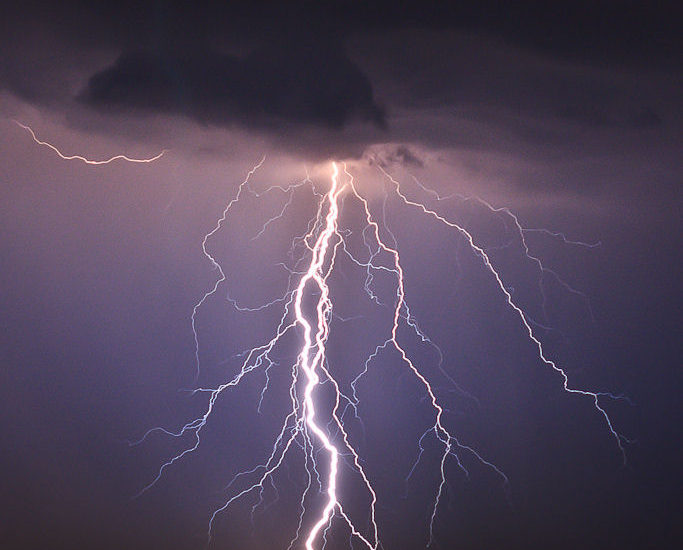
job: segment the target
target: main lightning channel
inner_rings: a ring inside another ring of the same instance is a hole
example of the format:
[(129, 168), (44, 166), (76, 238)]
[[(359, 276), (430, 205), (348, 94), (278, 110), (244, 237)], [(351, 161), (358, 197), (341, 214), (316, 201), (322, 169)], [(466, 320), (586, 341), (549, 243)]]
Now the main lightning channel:
[[(300, 364), (307, 378), (304, 394), (304, 401), (306, 424), (322, 444), (329, 454), (329, 474), (327, 484), (328, 501), (318, 520), (310, 530), (305, 542), (307, 550), (313, 550), (313, 545), (322, 528), (330, 522), (335, 509), (339, 504), (336, 492), (337, 482), (339, 449), (331, 442), (327, 434), (316, 422), (316, 410), (312, 392), (321, 380), (316, 371), (325, 357), (325, 344), (329, 331), (327, 314), (331, 306), (329, 299), (329, 288), (322, 273), (323, 265), (332, 235), (336, 233), (339, 211), (338, 198), (341, 191), (338, 181), (339, 172), (336, 163), (333, 164), (332, 187), (328, 193), (329, 207), (325, 229), (318, 238), (312, 251), (311, 262), (305, 275), (301, 278), (295, 294), (295, 311), (297, 323), (303, 328), (304, 342), (299, 358)], [(316, 308), (317, 320), (317, 328), (314, 345), (311, 337), (312, 327), (301, 309), (305, 286), (312, 280), (318, 287), (320, 294)]]

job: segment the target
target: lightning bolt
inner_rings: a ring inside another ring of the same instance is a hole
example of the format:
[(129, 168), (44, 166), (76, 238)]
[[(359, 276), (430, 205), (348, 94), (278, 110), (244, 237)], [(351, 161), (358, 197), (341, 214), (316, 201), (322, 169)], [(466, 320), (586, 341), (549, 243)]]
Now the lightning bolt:
[[(328, 501), (321, 514), (306, 538), (306, 549), (311, 550), (320, 531), (330, 520), (337, 506), (342, 512), (336, 493), (339, 450), (316, 421), (316, 411), (313, 396), (314, 389), (320, 383), (320, 378), (316, 371), (321, 367), (326, 355), (325, 345), (329, 332), (328, 315), (332, 307), (329, 297), (329, 288), (327, 284), (327, 275), (323, 274), (322, 270), (332, 235), (338, 235), (337, 224), (339, 210), (338, 199), (342, 188), (338, 182), (338, 166), (333, 162), (332, 188), (328, 194), (329, 208), (325, 228), (316, 241), (312, 251), (309, 268), (301, 279), (296, 291), (295, 306), (296, 321), (303, 329), (304, 343), (299, 358), (300, 365), (306, 376), (307, 380), (304, 392), (304, 412), (308, 429), (317, 437), (329, 454), (329, 474), (327, 482)], [(305, 288), (311, 280), (318, 288), (320, 295), (316, 308), (317, 326), (314, 344), (311, 338), (313, 328), (302, 311), (302, 302)], [(339, 403), (339, 390), (336, 386), (336, 396), (335, 411)], [(334, 257), (327, 273), (331, 273)]]
[[(157, 428), (148, 431), (138, 443), (157, 431), (178, 437), (192, 432), (194, 443), (164, 463), (153, 480), (141, 492), (148, 490), (160, 479), (166, 469), (199, 448), (202, 432), (220, 396), (259, 368), (266, 374), (257, 408), (259, 412), (270, 383), (269, 372), (277, 363), (272, 355), (287, 333), (296, 332), (301, 340), (296, 360), (290, 367), (289, 409), (274, 440), (270, 453), (262, 463), (235, 475), (224, 489), (228, 491), (244, 479), (254, 478), (215, 509), (210, 518), (207, 538), (210, 543), (218, 516), (238, 500), (252, 493), (258, 494), (258, 501), (252, 508), (252, 514), (263, 502), (266, 483), (274, 487), (274, 476), (292, 452), (303, 453), (307, 483), (301, 494), (299, 520), (289, 550), (301, 540), (306, 550), (319, 550), (325, 546), (334, 518), (338, 517), (351, 536), (370, 550), (381, 548), (376, 511), (378, 497), (343, 420), (349, 410), (360, 423), (357, 387), (379, 355), (393, 351), (410, 374), (420, 383), (433, 410), (433, 423), (418, 440), (419, 453), (407, 477), (411, 476), (422, 456), (424, 439), (431, 436), (440, 443), (439, 478), (430, 513), (428, 547), (435, 543), (435, 524), (447, 482), (447, 463), (451, 458), (465, 475), (470, 475), (461, 458), (465, 452), (493, 471), (507, 492), (509, 480), (502, 470), (471, 446), (460, 441), (444, 423), (444, 409), (433, 386), (401, 342), (399, 327), (405, 325), (424, 342), (433, 346), (441, 358), (441, 351), (421, 329), (411, 313), (406, 297), (402, 264), (395, 237), (387, 225), (373, 215), (369, 200), (359, 189), (345, 164), (332, 163), (331, 185), (327, 193), (319, 193), (308, 176), (303, 181), (285, 187), (273, 186), (259, 194), (250, 187), (250, 179), (266, 159), (262, 159), (249, 172), (213, 228), (202, 240), (202, 251), (220, 276), (193, 308), (192, 320), (197, 366), (199, 370), (199, 350), (196, 321), (198, 310), (228, 280), (224, 269), (207, 248), (209, 240), (221, 229), (231, 209), (248, 192), (258, 197), (275, 192), (284, 193), (286, 198), (279, 212), (267, 220), (252, 240), (258, 238), (291, 207), (294, 192), (305, 186), (311, 189), (318, 200), (317, 214), (309, 221), (307, 233), (293, 239), (289, 256), (296, 256), (296, 249), (303, 247), (304, 253), (292, 267), (281, 264), (289, 273), (289, 290), (282, 296), (255, 307), (242, 305), (232, 298), (228, 299), (239, 312), (255, 312), (282, 304), (283, 311), (273, 338), (243, 353), (243, 362), (236, 376), (216, 388), (196, 388), (195, 392), (209, 394), (206, 412), (176, 431)], [(327, 348), (334, 306), (329, 280), (340, 254), (366, 270), (365, 293), (375, 304), (383, 305), (373, 289), (374, 278), (379, 271), (391, 274), (395, 282), (391, 324), (386, 338), (377, 345), (350, 384), (350, 393), (345, 391), (333, 373)], [(382, 175), (391, 185), (391, 191), (400, 201), (460, 233), (487, 269), (506, 303), (518, 316), (541, 361), (560, 374), (564, 391), (590, 398), (625, 458), (622, 439), (599, 400), (601, 396), (616, 396), (571, 387), (566, 372), (548, 357), (524, 312), (515, 302), (487, 253), (468, 230), (426, 206), (407, 197), (396, 179), (382, 165), (377, 165)], [(343, 459), (362, 480), (368, 499), (368, 527), (362, 530), (349, 516), (338, 494), (339, 468)], [(362, 233), (367, 258), (358, 258), (349, 248), (346, 238), (350, 233), (340, 229), (341, 203), (346, 196), (362, 207), (365, 223)], [(523, 235), (528, 232), (509, 209), (498, 209), (480, 200), (492, 213), (510, 216), (522, 242), (525, 256), (536, 263), (542, 274), (550, 271), (529, 250)], [(332, 404), (323, 423), (320, 416), (325, 411), (317, 395), (324, 384), (332, 387)], [(315, 486), (326, 498), (311, 518), (310, 501)], [(563, 234), (540, 230), (568, 244), (587, 246), (593, 245), (570, 240)], [(449, 376), (456, 389), (466, 395)]]
[(32, 128), (14, 119), (13, 122), (28, 132), (36, 144), (47, 147), (54, 151), (58, 156), (64, 160), (77, 160), (89, 165), (105, 165), (119, 160), (131, 163), (151, 163), (161, 158), (168, 150), (165, 149), (153, 157), (147, 158), (132, 158), (122, 154), (116, 155), (104, 160), (92, 160), (80, 155), (66, 155), (60, 151), (57, 147), (50, 143), (39, 139)]
[[(476, 401), (442, 368), (443, 355), (437, 344), (421, 329), (409, 306), (398, 243), (386, 220), (387, 200), (390, 196), (457, 232), (483, 264), (505, 303), (517, 316), (540, 360), (560, 376), (564, 391), (590, 399), (625, 460), (624, 438), (616, 431), (600, 397), (623, 398), (606, 393), (571, 387), (566, 370), (549, 358), (526, 313), (515, 301), (486, 250), (467, 229), (419, 201), (410, 199), (382, 163), (374, 162), (385, 182), (381, 216), (375, 215), (369, 198), (362, 192), (345, 163), (332, 162), (329, 189), (322, 193), (310, 177), (286, 186), (272, 186), (257, 193), (250, 180), (266, 161), (264, 156), (248, 173), (201, 244), (203, 254), (217, 274), (215, 282), (194, 305), (190, 319), (195, 349), (195, 394), (208, 397), (204, 412), (176, 430), (154, 427), (130, 445), (138, 445), (157, 432), (176, 438), (191, 436), (191, 444), (161, 464), (153, 480), (139, 491), (138, 497), (153, 487), (169, 468), (199, 449), (202, 435), (221, 397), (257, 371), (263, 371), (265, 380), (257, 405), (258, 413), (270, 388), (270, 370), (281, 366), (276, 350), (286, 348), (285, 335), (297, 335), (298, 347), (289, 369), (288, 405), (267, 457), (251, 468), (237, 473), (223, 489), (231, 495), (210, 514), (206, 540), (210, 545), (219, 516), (234, 503), (252, 493), (259, 496), (251, 515), (263, 504), (267, 484), (277, 492), (275, 476), (290, 455), (297, 453), (303, 458), (306, 483), (300, 494), (298, 520), (288, 550), (302, 543), (306, 550), (324, 550), (334, 520), (346, 528), (352, 548), (354, 539), (369, 550), (382, 549), (377, 512), (378, 496), (347, 426), (346, 416), (350, 413), (363, 429), (357, 388), (382, 353), (397, 356), (399, 365), (418, 381), (432, 410), (432, 421), (417, 442), (418, 454), (405, 479), (410, 479), (423, 455), (425, 439), (432, 436), (440, 446), (439, 475), (429, 514), (427, 547), (436, 542), (435, 525), (447, 485), (447, 465), (450, 460), (467, 476), (463, 455), (470, 456), (498, 476), (506, 493), (510, 483), (504, 472), (470, 445), (458, 439), (446, 424), (444, 406), (439, 400), (436, 389), (407, 349), (401, 335), (406, 328), (438, 353), (438, 369), (458, 392)], [(293, 237), (289, 255), (293, 262), (279, 264), (288, 274), (287, 289), (283, 295), (256, 306), (242, 304), (228, 295), (228, 300), (238, 312), (253, 313), (280, 306), (282, 312), (271, 337), (239, 354), (240, 366), (235, 375), (216, 387), (196, 386), (200, 373), (200, 341), (197, 323), (202, 306), (229, 282), (228, 275), (209, 245), (224, 226), (232, 209), (248, 194), (257, 197), (278, 194), (285, 198), (278, 212), (264, 223), (251, 241), (261, 238), (292, 206), (296, 192), (308, 188), (318, 205), (303, 234)], [(335, 304), (330, 279), (342, 256), (365, 271), (364, 292), (372, 303), (391, 310), (389, 327), (346, 388), (335, 375), (335, 364), (327, 349), (333, 321), (348, 322), (333, 311)], [(457, 197), (464, 201), (475, 201), (493, 214), (510, 219), (524, 256), (536, 265), (541, 276), (552, 275), (567, 292), (586, 296), (569, 285), (531, 253), (524, 236), (538, 232), (572, 246), (594, 247), (600, 244), (575, 241), (558, 232), (524, 228), (515, 214), (477, 198)], [(347, 510), (339, 491), (341, 465), (346, 465), (361, 481), (367, 498), (366, 524), (361, 528)], [(348, 238), (353, 231), (339, 228), (345, 200), (361, 209), (363, 256), (351, 248)], [(39, 140), (31, 128), (16, 121), (40, 145), (48, 147), (65, 160), (78, 160), (91, 165), (107, 164), (117, 160), (145, 164), (159, 159), (166, 151), (147, 159), (133, 159), (121, 154), (105, 160), (91, 160), (79, 155), (64, 155), (52, 144)], [(392, 277), (394, 293), (387, 305), (374, 288), (379, 273)], [(452, 197), (442, 197), (413, 178), (415, 183), (438, 202)], [(332, 398), (321, 395), (326, 385)], [(545, 304), (541, 278), (538, 285)]]

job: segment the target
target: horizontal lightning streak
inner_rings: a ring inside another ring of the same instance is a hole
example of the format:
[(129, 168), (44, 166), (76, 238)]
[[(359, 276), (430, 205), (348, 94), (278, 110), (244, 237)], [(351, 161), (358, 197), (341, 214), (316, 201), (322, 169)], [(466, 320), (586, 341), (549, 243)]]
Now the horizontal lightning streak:
[(116, 155), (104, 160), (92, 160), (80, 155), (65, 155), (55, 146), (48, 142), (40, 140), (36, 135), (32, 128), (16, 120), (13, 120), (17, 125), (27, 131), (31, 136), (35, 143), (49, 148), (55, 152), (58, 156), (64, 160), (77, 160), (89, 165), (105, 165), (113, 162), (119, 160), (131, 163), (151, 163), (161, 158), (169, 150), (165, 149), (153, 157), (147, 158), (132, 158), (122, 154)]

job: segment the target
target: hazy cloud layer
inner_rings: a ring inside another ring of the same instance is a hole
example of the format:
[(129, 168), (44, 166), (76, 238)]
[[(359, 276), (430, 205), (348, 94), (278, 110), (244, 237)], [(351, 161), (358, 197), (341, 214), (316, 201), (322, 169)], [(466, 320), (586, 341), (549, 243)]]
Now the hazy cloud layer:
[[(360, 158), (369, 147), (383, 145), (386, 159), (421, 169), (411, 152), (431, 150), (430, 161), (458, 167), (472, 179), (528, 188), (582, 192), (588, 189), (640, 190), (642, 183), (674, 190), (678, 183), (681, 98), (676, 36), (669, 28), (666, 10), (603, 6), (594, 13), (581, 4), (557, 12), (538, 7), (513, 10), (508, 14), (486, 8), (452, 9), (433, 4), (386, 9), (345, 4), (324, 7), (301, 4), (232, 8), (179, 3), (132, 5), (124, 2), (96, 11), (72, 2), (60, 8), (16, 12), (2, 41), (8, 54), (0, 62), (0, 86), (51, 116), (88, 133), (145, 143), (145, 149), (190, 148), (194, 142), (218, 155), (234, 155), (242, 151), (275, 149), (309, 163), (328, 158)], [(4, 114), (19, 117), (19, 111), (5, 104)]]

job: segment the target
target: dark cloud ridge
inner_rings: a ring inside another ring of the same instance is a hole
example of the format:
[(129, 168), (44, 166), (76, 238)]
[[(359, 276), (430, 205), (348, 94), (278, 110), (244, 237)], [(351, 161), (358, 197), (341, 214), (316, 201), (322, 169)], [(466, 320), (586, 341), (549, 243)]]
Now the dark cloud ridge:
[(374, 100), (372, 85), (364, 73), (346, 57), (341, 47), (328, 43), (311, 44), (302, 38), (285, 44), (273, 41), (259, 47), (243, 58), (208, 49), (155, 52), (141, 50), (123, 53), (113, 65), (93, 75), (80, 96), (81, 100), (98, 109), (125, 108), (129, 107), (187, 115), (200, 121), (225, 125), (237, 122), (243, 125), (265, 127), (286, 123), (309, 124), (338, 129), (354, 119), (369, 122), (381, 128), (385, 127), (384, 111)]

